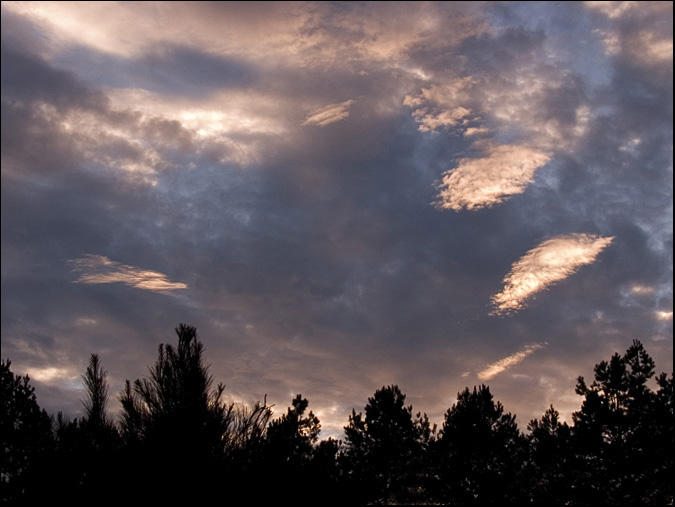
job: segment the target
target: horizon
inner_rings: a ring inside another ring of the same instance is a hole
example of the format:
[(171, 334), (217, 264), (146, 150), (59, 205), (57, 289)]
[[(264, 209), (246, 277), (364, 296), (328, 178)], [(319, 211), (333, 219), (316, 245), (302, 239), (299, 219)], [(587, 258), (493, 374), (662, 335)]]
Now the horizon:
[[(233, 403), (240, 408), (251, 408), (258, 402), (264, 407), (270, 410), (272, 417), (271, 421), (277, 421), (293, 406), (290, 402), (286, 405), (267, 404), (267, 394), (265, 394), (262, 399), (256, 400), (234, 400), (226, 395), (220, 400), (229, 403)], [(440, 431), (443, 426), (443, 421), (449, 411), (454, 408), (462, 391), (480, 388), (486, 388), (490, 392), (490, 387), (489, 383), (482, 383), (471, 386), (467, 385), (458, 391), (456, 396), (448, 403), (450, 403), (440, 420), (429, 419), (431, 426), (435, 427), (435, 431)], [(81, 375), (82, 389), (81, 387), (82, 396), (80, 400), (83, 410), (73, 417), (73, 414), (67, 414), (62, 411), (48, 413), (55, 423), (57, 415), (64, 416), (66, 421), (71, 421), (82, 418), (85, 416), (88, 393), (84, 382), (85, 374)], [(334, 424), (326, 431), (321, 423), (321, 417), (318, 417), (320, 425), (318, 440), (321, 441), (331, 438), (339, 440), (345, 436), (344, 430), (347, 426), (352, 413), (347, 413), (347, 419), (340, 430)], [(119, 398), (124, 394), (123, 390), (117, 393), (108, 393), (108, 396), (105, 408), (107, 414), (111, 419), (113, 426), (120, 427), (122, 410), (120, 405), (119, 411), (110, 412), (111, 401), (119, 401)], [(507, 407), (503, 407), (505, 414), (509, 414), (513, 416), (515, 424), (523, 435), (530, 434), (529, 423), (539, 418), (528, 419), (527, 421), (518, 421), (518, 414), (508, 410)], [(361, 415), (368, 404), (370, 404), (372, 398), (378, 391), (387, 389), (391, 387), (400, 388), (395, 384), (381, 386), (375, 389), (371, 395), (365, 400), (361, 408), (354, 406), (353, 409), (355, 413)], [(667, 374), (667, 372), (655, 368), (653, 377), (647, 379), (646, 386), (653, 392), (657, 392), (659, 387), (657, 377), (661, 374)], [(489, 367), (499, 370), (505, 366), (502, 365), (515, 361), (511, 358), (506, 358)], [(561, 423), (567, 423), (570, 427), (574, 427), (574, 422), (571, 417), (566, 418), (564, 414), (560, 414), (556, 409)], [(412, 416), (418, 415), (429, 416), (426, 412), (416, 409), (411, 403), (404, 406), (413, 408), (410, 412)], [(579, 412), (583, 406), (584, 396), (576, 394), (580, 401), (579, 408), (573, 412)], [(104, 364), (100, 364), (101, 370), (104, 374), (106, 381), (109, 373)], [(210, 387), (211, 390), (219, 383), (217, 379), (212, 377), (213, 382)], [(210, 373), (211, 367), (207, 360), (205, 364), (206, 372)], [(176, 343), (167, 342), (160, 345), (165, 346), (169, 345), (176, 348)], [(146, 370), (149, 372), (151, 368), (155, 366), (156, 362), (148, 365)], [(29, 385), (35, 389), (35, 384), (29, 376)], [(494, 404), (501, 404), (500, 400), (493, 396)], [(11, 372), (23, 378), (24, 374), (15, 371)], [(149, 378), (149, 375), (142, 375), (137, 379)], [(11, 358), (7, 358), (3, 357), (3, 361), (6, 360), (10, 361), (10, 370), (11, 368)], [(597, 362), (596, 366), (602, 361), (607, 361), (611, 358), (606, 358)], [(401, 391), (402, 395), (407, 399), (407, 392)], [(189, 324), (182, 323), (174, 330), (177, 331), (180, 326)], [(302, 392), (298, 392), (294, 397), (302, 395)], [(38, 405), (43, 408), (38, 398), (37, 401)], [(133, 383), (136, 379), (126, 379)], [(615, 354), (622, 355), (620, 351), (616, 351)], [(590, 378), (580, 374), (578, 377)], [(197, 334), (198, 342), (202, 342)], [(516, 360), (521, 361), (520, 356)], [(312, 411), (311, 406), (308, 410)], [(570, 412), (570, 416), (574, 415)], [(631, 344), (634, 345), (635, 341)]]

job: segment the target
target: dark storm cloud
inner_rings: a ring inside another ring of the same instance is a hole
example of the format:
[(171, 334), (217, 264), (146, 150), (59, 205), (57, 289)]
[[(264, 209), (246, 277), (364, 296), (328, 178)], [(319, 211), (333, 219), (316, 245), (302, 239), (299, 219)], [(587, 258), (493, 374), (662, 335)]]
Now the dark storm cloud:
[[(88, 352), (100, 352), (117, 392), (125, 379), (144, 375), (159, 342), (173, 341), (171, 329), (181, 321), (197, 325), (216, 378), (225, 382), (232, 399), (251, 401), (264, 397), (281, 408), (300, 391), (333, 432), (381, 385), (399, 383), (416, 407), (439, 419), (462, 387), (488, 378), (497, 397), (525, 423), (553, 403), (566, 414), (575, 409), (574, 378), (635, 338), (645, 339), (661, 370), (672, 364), (672, 276), (672, 161), (672, 70), (635, 60), (632, 50), (610, 52), (614, 35), (627, 49), (638, 43), (659, 57), (659, 41), (668, 37), (662, 26), (648, 36), (651, 17), (613, 18), (579, 3), (566, 7), (523, 4), (306, 4), (292, 16), (275, 4), (156, 4), (150, 17), (147, 3), (111, 7), (104, 23), (93, 4), (52, 13), (53, 25), (3, 3), (2, 178), (3, 350), (18, 368), (32, 372), (52, 410), (72, 408)], [(512, 317), (492, 316), (491, 298), (505, 289), (503, 279), (526, 253), (553, 238), (614, 238), (595, 259), (540, 292)], [(433, 206), (445, 174), (461, 167), (483, 187), (503, 174), (504, 154), (531, 161), (517, 191), (483, 209), (440, 210)], [(95, 273), (123, 283), (77, 284), (84, 272), (72, 271), (79, 259), (99, 259)], [(168, 294), (144, 290), (142, 270), (153, 280), (188, 286)], [(575, 42), (593, 62), (579, 62), (558, 22), (579, 32)], [(63, 18), (97, 27), (89, 32), (69, 32)], [(149, 20), (142, 31), (128, 19)]]

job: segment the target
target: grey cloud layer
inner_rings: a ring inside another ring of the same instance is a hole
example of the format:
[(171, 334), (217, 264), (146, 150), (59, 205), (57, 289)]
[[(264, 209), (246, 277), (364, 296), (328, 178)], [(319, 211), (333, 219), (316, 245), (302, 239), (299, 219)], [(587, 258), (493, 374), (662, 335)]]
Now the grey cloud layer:
[[(339, 430), (352, 406), (360, 407), (379, 386), (397, 381), (419, 409), (441, 416), (468, 380), (461, 375), (468, 367), (490, 381), (499, 399), (524, 422), (573, 391), (574, 378), (634, 338), (645, 339), (660, 369), (672, 368), (672, 69), (658, 57), (669, 36), (656, 5), (617, 14), (583, 4), (563, 5), (444, 3), (254, 5), (198, 3), (120, 4), (102, 14), (96, 4), (16, 4), (3, 2), (2, 143), (2, 348), (17, 367), (31, 372), (56, 409), (79, 406), (72, 373), (84, 370), (87, 352), (100, 352), (118, 390), (124, 378), (137, 378), (154, 358), (157, 342), (171, 340), (171, 328), (182, 321), (198, 326), (216, 375), (239, 401), (267, 397), (282, 408), (296, 391), (307, 396), (327, 429)], [(548, 291), (529, 290), (508, 298), (530, 274), (541, 289), (563, 278), (548, 260), (527, 251), (551, 251), (542, 238), (556, 239), (566, 253), (559, 266), (570, 278)], [(507, 318), (490, 317), (496, 292), (518, 312)], [(634, 42), (654, 53), (646, 62), (636, 57)], [(578, 34), (570, 51), (563, 26)], [(82, 277), (121, 283), (72, 283)], [(577, 53), (593, 58), (593, 66), (578, 60)], [(516, 265), (535, 258), (527, 272)], [(575, 409), (567, 398), (562, 411)]]

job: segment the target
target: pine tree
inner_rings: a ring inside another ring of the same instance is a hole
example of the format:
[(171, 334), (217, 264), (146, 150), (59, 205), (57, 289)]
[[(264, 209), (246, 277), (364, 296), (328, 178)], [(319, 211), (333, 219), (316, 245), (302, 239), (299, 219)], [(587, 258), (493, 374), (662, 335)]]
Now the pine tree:
[(517, 427), (515, 416), (505, 412), (501, 402), (494, 402), (488, 386), (482, 385), (472, 391), (467, 388), (458, 394), (457, 402), (447, 411), (439, 440), (440, 457), (439, 461), (441, 482), (438, 493), (441, 501), (455, 502), (466, 505), (485, 504), (517, 504), (522, 494), (519, 485), (521, 470), (525, 461), (523, 438)]
[[(652, 502), (655, 495), (660, 501), (672, 501), (672, 487), (664, 490), (661, 480), (654, 480), (666, 470), (672, 471), (672, 460), (662, 452), (663, 446), (672, 443), (672, 419), (661, 417), (663, 404), (658, 395), (650, 389), (646, 382), (654, 376), (654, 362), (640, 341), (635, 340), (622, 356), (616, 353), (607, 361), (602, 361), (594, 367), (594, 381), (588, 386), (583, 376), (578, 378), (576, 393), (584, 397), (581, 409), (573, 414), (574, 422), (574, 445), (577, 453), (580, 473), (576, 479), (575, 489), (583, 501), (599, 504), (630, 505)], [(667, 390), (667, 378), (663, 375), (658, 378), (658, 383)]]
[(11, 360), (3, 359), (0, 364), (0, 450), (2, 457), (0, 464), (0, 496), (3, 504), (26, 504), (40, 497), (48, 478), (47, 467), (54, 448), (51, 419), (47, 412), (39, 407), (34, 387), (30, 383), (30, 377), (16, 375), (10, 370)]
[(348, 471), (348, 479), (357, 492), (367, 501), (380, 502), (398, 501), (406, 497), (415, 486), (415, 463), (420, 452), (420, 436), (412, 416), (412, 406), (405, 406), (405, 394), (395, 385), (380, 388), (369, 400), (365, 408), (365, 417), (353, 411), (345, 428), (346, 444), (345, 465)]
[(319, 494), (315, 487), (320, 479), (316, 475), (312, 462), (314, 457), (314, 446), (317, 441), (321, 426), (318, 418), (308, 409), (308, 400), (298, 394), (285, 414), (270, 422), (266, 430), (265, 438), (253, 453), (256, 462), (250, 471), (254, 478), (265, 477), (268, 487), (273, 490), (283, 489), (287, 485), (294, 482), (300, 484), (304, 493), (308, 495), (312, 493)]
[(215, 479), (222, 469), (225, 450), (234, 421), (234, 406), (222, 400), (224, 385), (213, 386), (213, 379), (203, 358), (203, 345), (197, 338), (196, 328), (182, 324), (176, 328), (178, 346), (160, 344), (157, 362), (151, 367), (149, 377), (136, 380), (133, 384), (128, 381), (120, 399), (123, 408), (122, 419), (123, 434), (128, 445), (137, 458), (138, 474), (145, 474), (148, 480), (142, 486), (146, 491), (153, 490), (159, 495), (173, 491), (173, 500), (180, 496), (194, 501), (193, 495), (198, 494), (205, 498), (212, 492), (203, 487), (209, 484), (215, 488)]
[(551, 405), (539, 420), (535, 419), (528, 424), (530, 453), (530, 465), (526, 472), (529, 476), (532, 493), (532, 499), (536, 504), (557, 505), (567, 505), (571, 498), (570, 493), (571, 477), (574, 472), (574, 457), (571, 448), (571, 428), (564, 422), (560, 423), (560, 413)]

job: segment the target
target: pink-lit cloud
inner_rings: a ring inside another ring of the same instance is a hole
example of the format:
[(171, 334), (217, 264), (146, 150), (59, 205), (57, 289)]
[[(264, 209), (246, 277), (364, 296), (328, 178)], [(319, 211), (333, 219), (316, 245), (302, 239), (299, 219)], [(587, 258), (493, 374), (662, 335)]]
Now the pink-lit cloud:
[(495, 308), (493, 314), (497, 315), (510, 313), (524, 308), (527, 301), (537, 293), (544, 290), (551, 285), (568, 277), (575, 273), (581, 266), (593, 263), (597, 257), (612, 241), (614, 237), (602, 237), (590, 234), (571, 234), (558, 236), (543, 242), (536, 247), (530, 250), (520, 259), (514, 263), (511, 270), (504, 279), (504, 289), (492, 297), (492, 302)]
[[(596, 33), (600, 35), (604, 44), (606, 53), (610, 55), (626, 57), (642, 66), (662, 66), (664, 70), (669, 69), (672, 76), (673, 41), (672, 28), (672, 2), (665, 2), (653, 1), (648, 2), (626, 1), (587, 1), (583, 4), (593, 11), (607, 17), (611, 23), (608, 28), (596, 29)], [(625, 23), (625, 19), (631, 19), (630, 23)], [(635, 23), (638, 19), (642, 23)]]
[(437, 206), (442, 209), (451, 209), (457, 211), (464, 209), (473, 210), (496, 205), (513, 196), (524, 192), (525, 188), (533, 181), (535, 172), (551, 159), (548, 154), (526, 146), (499, 145), (488, 147), (486, 156), (475, 159), (461, 158), (457, 167), (444, 173), (439, 189)]
[(669, 321), (673, 319), (673, 311), (657, 311), (656, 313), (657, 319), (665, 321)]
[(47, 384), (62, 382), (76, 382), (79, 378), (79, 374), (71, 368), (57, 367), (50, 366), (48, 367), (29, 367), (27, 373), (31, 379)]
[(413, 95), (408, 95), (404, 98), (403, 105), (413, 109), (412, 114), (418, 124), (418, 131), (423, 132), (430, 132), (434, 133), (445, 127), (463, 126), (469, 122), (473, 116), (471, 109), (465, 106), (470, 96), (470, 90), (475, 81), (470, 76), (451, 80), (444, 84), (437, 84), (421, 89), (420, 93)]
[(161, 273), (115, 262), (104, 256), (96, 255), (89, 255), (70, 261), (74, 271), (81, 273), (76, 283), (93, 284), (122, 283), (131, 287), (162, 293), (168, 293), (175, 290), (188, 289), (187, 285), (183, 283), (170, 281), (167, 276)]
[(350, 107), (354, 101), (352, 100), (348, 100), (340, 103), (326, 105), (316, 110), (309, 114), (302, 124), (303, 125), (315, 125), (321, 127), (340, 121), (349, 117), (350, 111)]
[(514, 366), (522, 361), (527, 357), (537, 350), (540, 349), (546, 345), (546, 343), (538, 343), (540, 344), (528, 345), (523, 349), (515, 353), (501, 359), (489, 365), (476, 374), (480, 380), (489, 380), (511, 367)]

